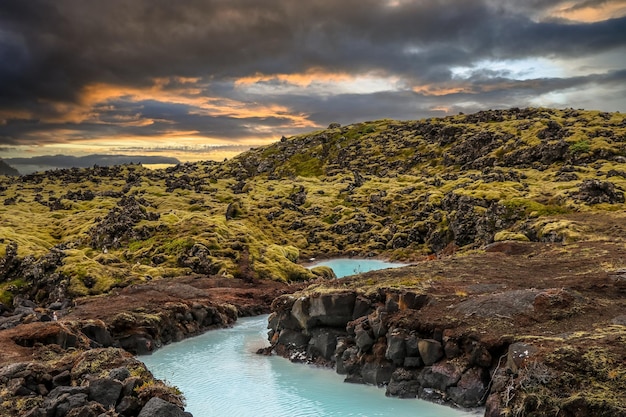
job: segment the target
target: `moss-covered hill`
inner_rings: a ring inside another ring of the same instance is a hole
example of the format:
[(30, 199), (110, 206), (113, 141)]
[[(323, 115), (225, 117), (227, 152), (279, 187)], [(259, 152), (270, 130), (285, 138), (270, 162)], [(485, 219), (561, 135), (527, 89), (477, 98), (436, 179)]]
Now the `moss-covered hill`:
[(586, 227), (584, 213), (619, 217), (626, 207), (623, 200), (626, 187), (626, 117), (621, 114), (590, 111), (541, 109), (514, 109), (408, 122), (385, 120), (340, 126), (281, 140), (275, 144), (251, 150), (223, 163), (206, 162), (153, 171), (137, 165), (61, 170), (15, 178), (0, 177), (0, 301), (6, 303), (19, 293), (45, 304), (63, 298), (99, 294), (130, 283), (194, 273), (231, 275), (249, 279), (302, 280), (314, 275), (296, 263), (299, 259), (337, 255), (382, 256), (400, 260), (415, 260), (463, 249), (472, 249), (497, 240), (566, 241), (605, 237), (600, 229)]

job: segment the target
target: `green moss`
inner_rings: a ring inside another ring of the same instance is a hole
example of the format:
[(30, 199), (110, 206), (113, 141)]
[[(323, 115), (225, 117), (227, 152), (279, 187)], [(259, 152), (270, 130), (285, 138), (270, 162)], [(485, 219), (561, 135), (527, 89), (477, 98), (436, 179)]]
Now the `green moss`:
[(323, 175), (323, 168), (322, 161), (319, 159), (311, 156), (307, 154), (299, 154), (292, 157), (289, 162), (291, 168), (296, 176), (307, 177), (315, 177)]
[(494, 241), (498, 242), (501, 241), (506, 241), (510, 240), (517, 241), (529, 241), (528, 237), (522, 233), (518, 233), (509, 231), (501, 231), (497, 233), (496, 233), (494, 237)]
[(512, 212), (522, 212), (527, 216), (537, 217), (542, 216), (548, 216), (560, 214), (565, 214), (571, 211), (566, 208), (558, 205), (551, 204), (545, 205), (533, 200), (514, 198), (515, 199), (506, 200), (501, 202), (506, 208)]
[(582, 139), (570, 145), (569, 149), (572, 154), (585, 153), (589, 152), (591, 148), (591, 145), (589, 141), (585, 139)]
[(15, 295), (19, 294), (22, 289), (29, 284), (23, 279), (16, 279), (8, 282), (0, 283), (0, 303), (10, 307), (13, 303), (13, 299)]
[(566, 243), (571, 243), (581, 239), (584, 235), (585, 231), (583, 226), (573, 221), (565, 220), (543, 219), (534, 223), (533, 226), (539, 238), (544, 240), (555, 241), (560, 241)]
[[(503, 111), (502, 121), (472, 122), (466, 115), (408, 122), (381, 120), (297, 135), (284, 142), (257, 148), (221, 164), (206, 163), (188, 164), (178, 172), (162, 173), (131, 166), (98, 178), (94, 170), (81, 170), (85, 175), (78, 184), (53, 175), (31, 183), (24, 178), (14, 182), (0, 179), (3, 199), (15, 198), (15, 204), (0, 205), (0, 257), (9, 241), (18, 242), (18, 256), (40, 258), (57, 245), (65, 245), (67, 258), (59, 270), (70, 282), (70, 290), (77, 295), (89, 295), (145, 279), (145, 275), (164, 278), (191, 272), (184, 262), (198, 250), (198, 255), (228, 277), (239, 271), (243, 248), (249, 249), (252, 268), (265, 278), (284, 280), (305, 279), (314, 275), (295, 263), (298, 258), (346, 253), (373, 254), (402, 259), (416, 259), (432, 252), (435, 242), (453, 238), (448, 222), (455, 208), (442, 206), (451, 192), (486, 201), (463, 214), (477, 221), (503, 206), (506, 231), (496, 237), (514, 238), (519, 229), (542, 240), (561, 239), (568, 241), (591, 238), (582, 219), (575, 224), (562, 223), (568, 214), (578, 212), (601, 213), (616, 219), (623, 210), (623, 204), (584, 205), (574, 198), (580, 181), (608, 175), (618, 190), (626, 190), (626, 179), (614, 173), (624, 170), (623, 165), (607, 157), (624, 153), (624, 115), (582, 111), (568, 117), (562, 110), (528, 109), (529, 119)], [(120, 192), (144, 200), (148, 211), (160, 214), (159, 220), (141, 221), (131, 231), (132, 238), (103, 254), (88, 247), (92, 231), (120, 201)], [(576, 157), (568, 162), (579, 179), (563, 182), (553, 182), (566, 162), (557, 161), (551, 165), (523, 159), (524, 152), (546, 143), (537, 136), (553, 120), (568, 130), (565, 139)], [(454, 156), (454, 147), (480, 132), (488, 132), (503, 139), (484, 156), (499, 158), (493, 172), (506, 176), (498, 182), (479, 169), (461, 170)], [(90, 201), (64, 201), (70, 210), (52, 210), (45, 204), (50, 197), (61, 198), (70, 189), (90, 189), (97, 197)], [(166, 180), (184, 176), (193, 189), (166, 192)], [(306, 203), (296, 207), (288, 197), (301, 186), (307, 190)], [(281, 179), (268, 179), (267, 174), (256, 175), (256, 168), (262, 162), (269, 164), (272, 173)], [(225, 217), (229, 203), (238, 204), (235, 214), (228, 222)], [(364, 181), (356, 187), (354, 172), (359, 172)], [(128, 190), (128, 174), (139, 178)], [(392, 242), (394, 235), (407, 246), (397, 247)], [(235, 194), (242, 181), (244, 192)]]
[(180, 237), (182, 238), (177, 238), (165, 243), (161, 246), (159, 251), (169, 255), (177, 255), (182, 253), (186, 251), (192, 247), (195, 243), (194, 239), (190, 237)]
[(336, 278), (336, 274), (334, 272), (331, 267), (325, 266), (317, 266), (313, 268), (311, 268), (311, 272), (316, 276), (326, 279), (332, 279)]

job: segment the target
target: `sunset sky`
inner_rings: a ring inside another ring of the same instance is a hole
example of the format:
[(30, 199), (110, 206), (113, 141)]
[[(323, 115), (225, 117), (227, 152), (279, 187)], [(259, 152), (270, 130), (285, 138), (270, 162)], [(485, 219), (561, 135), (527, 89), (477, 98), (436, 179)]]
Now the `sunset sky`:
[(271, 142), (290, 135), (326, 127), (330, 122), (348, 123), (385, 118), (405, 120), (498, 108), (541, 106), (626, 111), (626, 0), (605, 1), (599, 0), (450, 0), (428, 1), (394, 0), (183, 0), (0, 0), (0, 158), (10, 158), (42, 155), (131, 154), (176, 156), (182, 161), (222, 158), (225, 153)]

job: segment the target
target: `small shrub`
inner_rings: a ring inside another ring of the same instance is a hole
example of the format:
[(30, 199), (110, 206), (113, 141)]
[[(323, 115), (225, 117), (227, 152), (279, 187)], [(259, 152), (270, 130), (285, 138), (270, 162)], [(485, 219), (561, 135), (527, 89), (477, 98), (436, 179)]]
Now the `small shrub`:
[(572, 154), (585, 153), (589, 152), (591, 147), (591, 145), (589, 141), (585, 139), (582, 139), (570, 145), (569, 149)]

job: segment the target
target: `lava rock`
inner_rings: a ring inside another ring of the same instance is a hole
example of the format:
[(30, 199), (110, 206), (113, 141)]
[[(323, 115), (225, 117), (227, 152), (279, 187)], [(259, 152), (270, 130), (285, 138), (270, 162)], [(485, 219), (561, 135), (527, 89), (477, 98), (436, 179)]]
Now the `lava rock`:
[(193, 417), (190, 413), (185, 412), (173, 404), (170, 403), (157, 397), (152, 397), (146, 404), (138, 415), (138, 417)]

